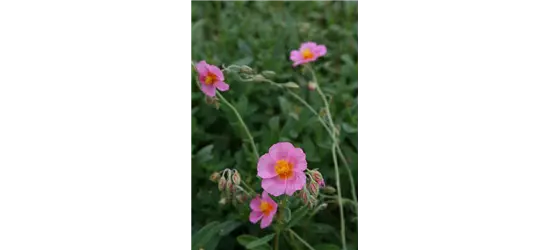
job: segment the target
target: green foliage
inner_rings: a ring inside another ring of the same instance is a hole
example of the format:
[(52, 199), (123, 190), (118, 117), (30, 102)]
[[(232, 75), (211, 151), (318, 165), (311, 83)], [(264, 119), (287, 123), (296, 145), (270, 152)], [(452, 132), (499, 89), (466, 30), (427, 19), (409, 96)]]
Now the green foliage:
[[(290, 51), (298, 48), (302, 42), (311, 41), (326, 45), (329, 53), (313, 63), (320, 85), (330, 101), (330, 108), (335, 122), (340, 128), (340, 146), (356, 180), (357, 172), (358, 122), (357, 91), (358, 87), (357, 70), (357, 2), (192, 2), (192, 60), (196, 62), (203, 60), (216, 65), (248, 65), (257, 73), (261, 73), (279, 83), (293, 82), (287, 86), (319, 111), (323, 104), (318, 94), (306, 87), (311, 78), (299, 67), (293, 67), (289, 57)], [(230, 168), (238, 169), (243, 179), (256, 191), (260, 190), (256, 167), (257, 162), (245, 134), (232, 110), (222, 104), (219, 109), (205, 101), (205, 95), (197, 88), (193, 74), (189, 89), (192, 93), (192, 213), (193, 249), (242, 249), (257, 240), (274, 233), (274, 225), (263, 230), (248, 221), (250, 211), (247, 202), (236, 207), (229, 203), (222, 205), (216, 184), (208, 180), (212, 172)], [(281, 90), (266, 83), (240, 81), (236, 74), (225, 74), (226, 81), (231, 89), (222, 94), (239, 112), (254, 138), (260, 155), (266, 153), (272, 144), (282, 141), (288, 141), (306, 152), (309, 169), (318, 168), (322, 173), (328, 186), (335, 186), (335, 176), (331, 150), (332, 140), (317, 118), (300, 103)], [(329, 203), (328, 207), (312, 216), (307, 216), (308, 209), (299, 210), (295, 204), (285, 218), (295, 232), (317, 249), (340, 249), (341, 243), (339, 236), (339, 208), (337, 203)], [(350, 207), (345, 206), (346, 229), (346, 240), (349, 250), (357, 241), (357, 225), (352, 219), (357, 216)], [(289, 236), (280, 237), (280, 249), (307, 249), (298, 241)], [(341, 192), (343, 196), (350, 199), (351, 191), (348, 175), (340, 163)], [(270, 243), (258, 245), (255, 249), (271, 249), (273, 239)]]

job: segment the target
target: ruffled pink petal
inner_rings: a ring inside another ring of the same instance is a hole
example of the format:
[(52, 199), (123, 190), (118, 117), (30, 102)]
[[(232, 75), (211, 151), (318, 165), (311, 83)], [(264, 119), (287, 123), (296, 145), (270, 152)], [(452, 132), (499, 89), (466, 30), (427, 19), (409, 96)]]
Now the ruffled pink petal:
[(285, 142), (280, 142), (271, 146), (269, 150), (269, 153), (273, 159), (274, 160), (286, 159), (290, 150), (294, 149), (294, 147), (291, 143)]
[(217, 87), (220, 91), (225, 91), (229, 90), (229, 85), (226, 83), (222, 81), (218, 81), (213, 84)]
[(212, 97), (215, 96), (216, 92), (215, 86), (214, 85), (210, 85), (202, 84), (201, 86), (201, 90), (208, 96)]
[(198, 72), (200, 76), (205, 76), (207, 74), (208, 70), (208, 64), (203, 60), (201, 61), (195, 65), (196, 69)]
[(325, 45), (319, 45), (315, 47), (312, 51), (316, 58), (315, 59), (321, 56), (324, 56), (326, 54), (327, 50)]
[(273, 212), (268, 216), (263, 217), (260, 224), (260, 228), (264, 229), (265, 228), (269, 226), (272, 222), (273, 218), (275, 214), (275, 212)]
[(306, 183), (306, 176), (304, 172), (300, 171), (298, 172), (294, 172), (292, 177), (287, 180), (286, 188), (285, 193), (290, 196), (296, 191), (303, 189)]
[(249, 218), (250, 222), (254, 223), (254, 224), (258, 222), (259, 220), (263, 218), (263, 213), (259, 211), (252, 211), (249, 216)]
[(306, 49), (308, 49), (312, 51), (313, 51), (314, 48), (316, 48), (317, 44), (313, 42), (306, 42), (302, 43), (299, 50), (302, 51)]
[(289, 151), (288, 158), (289, 162), (293, 164), (293, 170), (296, 171), (304, 171), (307, 167), (306, 155), (301, 148), (295, 148)]
[(267, 153), (260, 157), (260, 158), (257, 165), (258, 172), (258, 176), (262, 178), (271, 178), (277, 176), (277, 174), (274, 167), (276, 163), (272, 158), (269, 153)]
[(274, 177), (272, 178), (267, 178), (262, 180), (261, 185), (264, 190), (270, 194), (274, 196), (278, 196), (282, 195), (285, 191), (286, 187), (286, 180), (282, 180), (282, 179), (278, 177)]
[(298, 51), (296, 50), (292, 50), (290, 56), (290, 60), (295, 61), (301, 60), (302, 58), (302, 54)]
[(252, 199), (250, 203), (250, 207), (251, 209), (256, 211), (260, 211), (261, 200), (259, 196), (258, 196), (253, 199)]
[(222, 72), (217, 66), (213, 65), (208, 65), (208, 70), (216, 75), (219, 81), (223, 81), (224, 80), (224, 76)]

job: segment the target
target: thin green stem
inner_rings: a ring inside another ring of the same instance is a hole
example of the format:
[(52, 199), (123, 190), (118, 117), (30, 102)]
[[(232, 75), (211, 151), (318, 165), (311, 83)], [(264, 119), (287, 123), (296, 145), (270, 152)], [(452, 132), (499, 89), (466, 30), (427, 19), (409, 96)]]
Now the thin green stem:
[(251, 193), (253, 196), (255, 193), (255, 192), (247, 183), (242, 180), (240, 183), (241, 184), (248, 189)]
[(232, 105), (218, 92), (217, 95), (223, 103), (233, 110), (237, 118), (244, 130), (247, 136), (252, 147), (252, 149), (256, 158), (256, 160), (259, 160), (259, 154), (257, 149), (253, 138), (247, 127), (236, 108)]
[[(332, 129), (330, 129), (326, 123), (314, 108), (298, 95), (288, 90), (288, 93), (293, 97), (300, 102), (314, 114), (318, 119), (322, 125), (326, 130), (327, 131), (334, 142), (337, 142), (337, 139)], [(355, 188), (354, 178), (352, 175), (351, 169), (350, 168), (345, 157), (342, 152), (338, 143), (337, 148), (337, 150), (338, 154), (346, 169), (349, 176), (351, 187), (351, 191), (356, 209), (358, 205), (357, 198)]]
[[(306, 68), (311, 72), (313, 80), (316, 85), (316, 89), (324, 103), (326, 113), (329, 122), (332, 129), (332, 138), (337, 145), (337, 150), (341, 159), (342, 159), (343, 164), (347, 171), (349, 176), (351, 187), (351, 193), (356, 204), (358, 207), (358, 201), (355, 189), (355, 182), (350, 168), (339, 146), (339, 141), (337, 141), (335, 130), (336, 130), (330, 110), (328, 101), (319, 84), (317, 80), (316, 75), (314, 71), (310, 65), (306, 65)], [(338, 189), (340, 188), (338, 185)]]
[(336, 181), (338, 198), (339, 204), (341, 227), (340, 231), (343, 250), (346, 250), (345, 226), (344, 209), (342, 199), (340, 185), (339, 169), (337, 161), (336, 150), (336, 142), (334, 142), (332, 148), (332, 152), (335, 169)]
[(288, 229), (289, 232), (305, 245), (308, 249), (313, 250), (315, 250), (312, 246), (299, 236), (296, 232), (291, 229)]

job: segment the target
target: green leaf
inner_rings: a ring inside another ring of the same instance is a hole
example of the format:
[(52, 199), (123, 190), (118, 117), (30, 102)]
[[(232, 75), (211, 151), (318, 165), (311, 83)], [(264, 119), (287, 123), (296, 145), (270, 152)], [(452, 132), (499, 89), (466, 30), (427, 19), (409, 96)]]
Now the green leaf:
[(338, 246), (333, 244), (317, 244), (319, 245), (315, 245), (314, 248), (316, 250), (338, 250), (342, 249)]
[(240, 65), (248, 65), (252, 63), (253, 62), (253, 58), (249, 56), (248, 56), (246, 57), (245, 57), (236, 61), (233, 63), (231, 64)]
[(287, 224), (291, 219), (291, 210), (287, 207), (285, 207), (284, 210), (284, 220)]
[(213, 157), (212, 150), (214, 146), (215, 145), (211, 144), (200, 149), (194, 156), (199, 163), (203, 163), (212, 159)]
[(219, 228), (219, 233), (221, 236), (225, 236), (229, 234), (235, 229), (239, 227), (242, 223), (243, 222), (233, 221), (227, 221), (218, 225), (216, 228)]
[(246, 248), (249, 249), (254, 249), (262, 245), (266, 245), (269, 241), (273, 239), (275, 235), (273, 232), (272, 234), (270, 234), (261, 238), (248, 243), (247, 245), (246, 243)]
[(347, 123), (343, 122), (342, 125), (343, 132), (344, 131), (348, 133), (354, 133), (358, 132), (358, 129), (354, 127)]
[[(241, 245), (245, 247), (254, 241), (259, 240), (257, 237), (250, 235), (241, 235), (237, 237), (237, 242)], [(268, 245), (263, 244), (254, 248), (253, 250), (271, 250), (271, 247)]]
[(288, 83), (284, 83), (283, 85), (288, 88), (299, 88), (299, 85), (297, 83), (293, 82), (286, 82)]
[(199, 248), (204, 246), (210, 241), (211, 241), (212, 237), (216, 236), (216, 232), (213, 232), (212, 229), (220, 223), (217, 221), (213, 221), (201, 228), (199, 231), (192, 235), (192, 249), (199, 249)]
[(287, 227), (290, 228), (298, 224), (303, 217), (308, 213), (308, 209), (307, 206), (304, 206), (300, 208), (293, 213), (291, 221), (289, 222)]
[(280, 120), (279, 116), (275, 116), (269, 119), (269, 126), (272, 130), (277, 131), (279, 131), (279, 120)]

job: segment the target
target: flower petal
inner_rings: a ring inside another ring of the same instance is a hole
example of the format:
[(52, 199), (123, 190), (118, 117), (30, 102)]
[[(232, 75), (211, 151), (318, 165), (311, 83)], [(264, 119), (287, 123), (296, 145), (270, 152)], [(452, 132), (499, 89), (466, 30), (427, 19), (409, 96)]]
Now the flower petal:
[(288, 157), (289, 162), (293, 164), (293, 170), (296, 171), (304, 171), (307, 167), (306, 155), (301, 148), (294, 148), (289, 152)]
[(253, 199), (252, 199), (250, 203), (250, 207), (251, 209), (256, 211), (260, 211), (261, 200), (259, 196), (258, 196)]
[(208, 64), (203, 60), (201, 61), (195, 65), (196, 69), (198, 72), (200, 76), (206, 75), (208, 71)]
[(287, 158), (288, 154), (294, 147), (291, 143), (285, 142), (280, 142), (273, 145), (269, 148), (269, 153), (272, 158), (276, 161), (276, 160), (285, 159)]
[(295, 50), (292, 50), (290, 56), (290, 60), (294, 61), (298, 61), (302, 59), (302, 55), (299, 51)]
[(219, 81), (223, 81), (224, 80), (224, 76), (222, 72), (217, 66), (213, 65), (208, 65), (208, 70), (216, 75)]
[(229, 90), (229, 85), (226, 83), (222, 81), (218, 81), (213, 84), (217, 87), (220, 91), (225, 91)]
[(274, 196), (278, 196), (282, 195), (285, 191), (286, 187), (286, 180), (283, 180), (277, 176), (277, 177), (263, 179), (261, 183), (262, 188), (267, 192), (272, 195)]
[(303, 43), (302, 43), (299, 50), (302, 51), (306, 49), (308, 49), (312, 51), (315, 47), (316, 49), (317, 44), (313, 42), (305, 42)]
[(275, 213), (274, 212), (272, 213), (268, 216), (263, 217), (260, 224), (260, 228), (264, 229), (265, 228), (269, 226), (271, 224)]
[(263, 218), (263, 213), (259, 211), (252, 211), (249, 216), (249, 218), (250, 222), (254, 223), (254, 224), (258, 222), (259, 220)]
[(296, 172), (294, 172), (293, 176), (287, 180), (286, 188), (285, 193), (290, 196), (296, 191), (303, 189), (306, 183), (306, 176), (304, 172), (300, 171)]
[(277, 174), (274, 167), (276, 163), (272, 158), (269, 153), (267, 153), (260, 157), (260, 158), (257, 165), (258, 173), (257, 175), (262, 178), (271, 178), (277, 176)]
[(207, 96), (214, 97), (216, 93), (216, 90), (214, 85), (210, 85), (202, 84), (201, 87), (201, 89)]
[(326, 45), (319, 45), (312, 50), (315, 56), (317, 57), (324, 56), (326, 54), (327, 50), (325, 46)]

